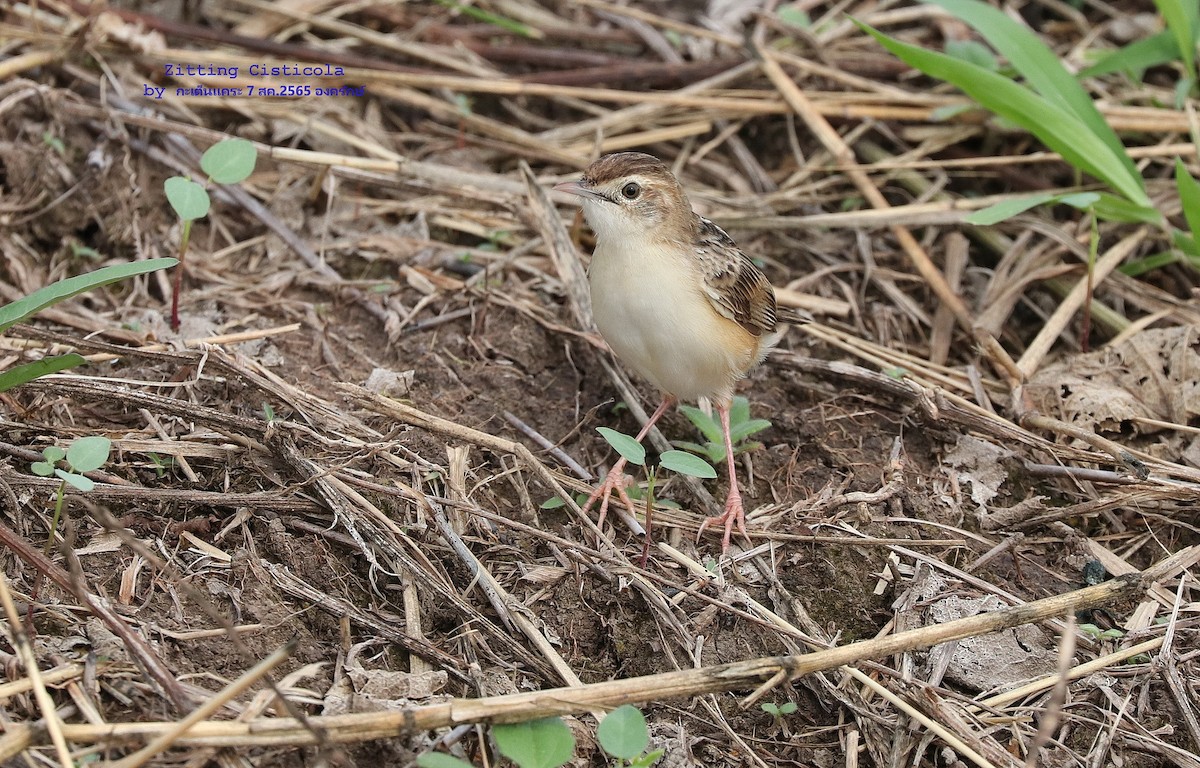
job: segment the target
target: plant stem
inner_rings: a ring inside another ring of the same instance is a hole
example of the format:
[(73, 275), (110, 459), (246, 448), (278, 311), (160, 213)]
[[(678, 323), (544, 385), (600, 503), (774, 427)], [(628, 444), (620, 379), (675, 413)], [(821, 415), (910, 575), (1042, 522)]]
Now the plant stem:
[(44, 554), (48, 557), (52, 548), (57, 527), (61, 514), (63, 504), (66, 481), (60, 479), (60, 484), (57, 490), (55, 507), (51, 525), (44, 550)]
[(652, 515), (655, 485), (656, 476), (654, 467), (648, 465), (646, 468), (648, 480), (647, 489), (645, 497), (645, 510), (646, 526), (642, 556), (639, 563), (639, 567), (645, 568), (649, 555), (652, 538)]
[(179, 312), (179, 300), (182, 287), (182, 280), (185, 264), (185, 257), (190, 239), (190, 233), (192, 222), (191, 218), (183, 221), (183, 226), (178, 257), (179, 262), (175, 273), (171, 309), (170, 325), (173, 331), (178, 331), (180, 323)]

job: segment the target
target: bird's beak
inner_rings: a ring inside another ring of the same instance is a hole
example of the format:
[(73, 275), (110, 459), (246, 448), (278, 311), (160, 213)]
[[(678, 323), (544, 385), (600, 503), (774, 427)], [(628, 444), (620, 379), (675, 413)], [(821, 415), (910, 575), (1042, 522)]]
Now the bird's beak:
[(557, 184), (552, 188), (556, 191), (562, 192), (580, 197), (593, 199), (606, 200), (604, 197), (585, 185), (580, 181), (570, 181)]

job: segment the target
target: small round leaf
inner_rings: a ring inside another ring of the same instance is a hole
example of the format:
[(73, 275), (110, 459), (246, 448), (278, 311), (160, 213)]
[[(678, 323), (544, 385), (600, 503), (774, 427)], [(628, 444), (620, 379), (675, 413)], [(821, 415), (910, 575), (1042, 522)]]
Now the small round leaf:
[(598, 726), (597, 737), (603, 749), (611, 756), (625, 760), (629, 760), (643, 752), (650, 741), (644, 716), (636, 707), (626, 704), (610, 712)]
[(244, 139), (236, 138), (222, 141), (209, 148), (201, 157), (201, 167), (214, 182), (225, 184), (239, 183), (249, 177), (253, 171), (257, 157), (256, 149), (250, 141)]
[(34, 474), (44, 477), (49, 477), (54, 474), (55, 469), (52, 463), (44, 462), (36, 462), (31, 464), (31, 469)]
[(175, 176), (167, 179), (164, 183), (164, 190), (169, 202), (181, 220), (187, 221), (202, 218), (208, 214), (211, 204), (208, 194), (203, 187), (191, 180), (180, 176)]
[(88, 436), (75, 440), (67, 450), (66, 457), (68, 463), (75, 472), (88, 472), (99, 468), (108, 460), (111, 449), (111, 442), (108, 438), (101, 436)]
[(66, 457), (66, 451), (57, 445), (51, 445), (42, 450), (42, 454), (46, 461), (52, 464), (56, 463)]
[(94, 482), (85, 476), (65, 471), (66, 470), (58, 469), (54, 473), (63, 480), (75, 488), (83, 492), (91, 492), (94, 488)]
[(633, 437), (606, 427), (598, 427), (597, 430), (604, 439), (624, 458), (629, 462), (638, 465), (644, 465), (646, 455), (645, 450)]
[(576, 740), (568, 727), (558, 716), (519, 723), (493, 726), (492, 732), (500, 753), (517, 763), (522, 768), (558, 768), (572, 759)]
[(704, 479), (716, 478), (717, 474), (714, 468), (709, 463), (694, 455), (683, 451), (671, 450), (660, 454), (660, 463), (662, 467), (682, 474)]
[(474, 768), (471, 763), (445, 753), (435, 752), (428, 752), (417, 757), (416, 764), (419, 768)]

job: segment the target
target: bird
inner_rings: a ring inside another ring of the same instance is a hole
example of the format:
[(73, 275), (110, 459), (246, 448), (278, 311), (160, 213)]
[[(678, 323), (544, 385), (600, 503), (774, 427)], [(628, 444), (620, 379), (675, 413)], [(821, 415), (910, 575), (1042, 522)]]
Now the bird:
[[(769, 280), (727, 233), (711, 221), (695, 213), (681, 184), (665, 163), (651, 155), (634, 151), (604, 155), (589, 165), (579, 180), (557, 184), (554, 189), (577, 197), (585, 218), (597, 237), (588, 273), (594, 322), (606, 342), (621, 362), (662, 391), (662, 400), (636, 438), (640, 444), (653, 425), (676, 403), (707, 398), (717, 410), (724, 433), (729, 489), (722, 514), (704, 519), (699, 528), (698, 538), (709, 525), (723, 527), (722, 553), (727, 553), (734, 525), (748, 539), (730, 435), (730, 410), (735, 384), (765, 357), (780, 336), (775, 293)], [(588, 499), (585, 512), (599, 500), (601, 525), (613, 491), (631, 512), (634, 508), (625, 490), (625, 459), (621, 457)]]

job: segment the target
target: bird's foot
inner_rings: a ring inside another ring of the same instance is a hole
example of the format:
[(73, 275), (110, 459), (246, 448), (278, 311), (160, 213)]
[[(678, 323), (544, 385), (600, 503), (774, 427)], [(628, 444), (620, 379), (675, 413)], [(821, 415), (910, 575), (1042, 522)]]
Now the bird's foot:
[(623, 462), (620, 462), (611, 469), (604, 481), (593, 490), (581, 510), (586, 514), (599, 500), (600, 504), (597, 522), (597, 528), (602, 528), (603, 526), (612, 495), (615, 491), (619, 500), (632, 515), (635, 509), (625, 489), (630, 483), (630, 479), (624, 472)]
[(735, 488), (730, 491), (727, 498), (724, 511), (722, 515), (706, 518), (700, 525), (697, 536), (697, 542), (708, 525), (723, 526), (724, 530), (722, 541), (722, 554), (727, 553), (730, 543), (732, 530), (735, 523), (743, 537), (749, 539), (745, 525), (745, 515), (740, 492)]

